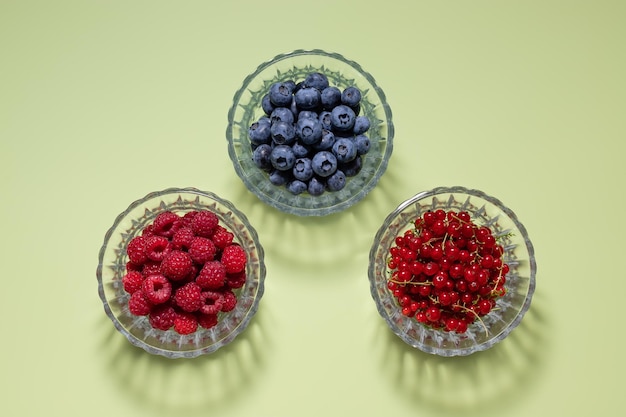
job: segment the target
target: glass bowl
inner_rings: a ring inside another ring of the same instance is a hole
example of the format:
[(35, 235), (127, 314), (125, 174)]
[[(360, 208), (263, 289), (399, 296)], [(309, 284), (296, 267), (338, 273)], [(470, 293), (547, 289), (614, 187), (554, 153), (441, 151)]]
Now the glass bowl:
[[(363, 199), (376, 185), (386, 169), (393, 147), (394, 127), (392, 121), (392, 114), (384, 93), (371, 75), (363, 70), (360, 65), (336, 53), (330, 53), (319, 50), (297, 50), (291, 53), (279, 55), (270, 61), (262, 64), (251, 74), (245, 78), (241, 87), (236, 93), (228, 115), (227, 137), (229, 154), (236, 172), (249, 190), (265, 203), (284, 212), (300, 216), (323, 216), (346, 209)], [(248, 135), (249, 126), (264, 115), (261, 103), (271, 84), (277, 81), (291, 80), (298, 82), (311, 72), (322, 72), (328, 77), (330, 85), (343, 89), (349, 86), (356, 86), (362, 93), (361, 114), (369, 117), (371, 125), (368, 133), (371, 143), (370, 151), (364, 155), (361, 171), (355, 176), (348, 177), (346, 186), (339, 191), (328, 191), (318, 196), (311, 195), (306, 192), (296, 195), (292, 194), (285, 186), (276, 186), (269, 182), (267, 173), (259, 169), (253, 162), (251, 145)]]
[[(212, 193), (190, 188), (172, 188), (161, 191), (154, 192), (134, 202), (116, 218), (112, 226), (106, 233), (103, 245), (100, 250), (97, 271), (98, 291), (106, 313), (118, 331), (124, 335), (130, 343), (141, 348), (150, 353), (172, 358), (190, 358), (211, 353), (230, 343), (245, 329), (256, 312), (264, 290), (264, 282), (266, 271), (264, 261), (264, 251), (259, 241), (257, 233), (248, 220), (234, 205)], [(171, 211), (181, 215), (192, 210), (210, 210), (218, 216), (221, 225), (234, 234), (233, 242), (239, 243), (247, 252), (246, 281), (242, 288), (235, 291), (239, 301), (234, 309), (226, 313), (220, 313), (218, 324), (210, 329), (198, 328), (197, 332), (187, 335), (180, 335), (172, 329), (165, 331), (154, 329), (146, 316), (133, 316), (128, 309), (128, 295), (122, 286), (122, 278), (126, 272), (128, 257), (126, 250), (128, 243), (136, 236), (162, 212)]]
[[(497, 199), (482, 191), (456, 187), (442, 187), (419, 193), (401, 204), (387, 216), (376, 235), (370, 252), (368, 273), (371, 292), (379, 313), (393, 332), (407, 344), (428, 353), (443, 356), (463, 356), (488, 349), (505, 338), (520, 322), (530, 306), (535, 287), (536, 264), (533, 247), (525, 228), (514, 213)], [(510, 270), (506, 276), (505, 295), (498, 298), (496, 307), (482, 318), (482, 324), (477, 321), (470, 325), (464, 334), (434, 329), (418, 322), (415, 318), (403, 315), (400, 307), (387, 285), (387, 279), (390, 273), (387, 263), (390, 248), (394, 245), (395, 238), (414, 226), (413, 221), (427, 211), (437, 209), (467, 211), (475, 223), (489, 227), (505, 250), (501, 260), (509, 265)]]

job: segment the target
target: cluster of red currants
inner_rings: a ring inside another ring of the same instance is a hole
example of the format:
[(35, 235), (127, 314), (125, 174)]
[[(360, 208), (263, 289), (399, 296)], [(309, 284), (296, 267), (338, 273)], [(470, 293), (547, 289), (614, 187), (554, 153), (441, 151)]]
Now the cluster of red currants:
[(502, 259), (504, 249), (489, 227), (476, 225), (468, 212), (438, 209), (426, 212), (414, 221), (414, 227), (397, 237), (389, 252), (390, 256), (387, 262), (390, 273), (386, 284), (399, 304), (403, 314), (435, 329), (465, 333), (470, 325), (476, 321), (483, 323), (482, 318), (496, 307), (496, 300), (506, 293), (505, 284), (509, 267)]

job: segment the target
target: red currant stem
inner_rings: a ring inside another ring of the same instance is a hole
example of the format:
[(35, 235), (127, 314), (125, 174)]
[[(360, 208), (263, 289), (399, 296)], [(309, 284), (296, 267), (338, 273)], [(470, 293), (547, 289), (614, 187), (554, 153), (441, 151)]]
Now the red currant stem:
[(502, 240), (510, 238), (516, 235), (512, 232), (508, 232), (510, 233), (503, 234), (496, 237), (496, 240), (497, 242)]
[(481, 324), (485, 332), (485, 335), (488, 336), (489, 332), (487, 327), (481, 317), (475, 311), (464, 306), (460, 304), (454, 304), (457, 306), (462, 310), (468, 312), (472, 313), (475, 317)]
[(432, 285), (432, 283), (430, 282), (425, 282), (405, 281), (401, 281), (390, 278), (388, 281), (391, 282), (398, 284), (420, 285), (425, 285), (423, 286)]

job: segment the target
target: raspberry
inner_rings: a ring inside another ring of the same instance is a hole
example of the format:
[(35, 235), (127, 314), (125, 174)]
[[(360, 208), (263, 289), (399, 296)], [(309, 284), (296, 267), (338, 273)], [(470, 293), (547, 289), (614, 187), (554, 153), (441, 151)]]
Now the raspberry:
[(145, 253), (148, 259), (159, 262), (162, 261), (165, 256), (171, 249), (170, 242), (166, 237), (154, 235), (147, 238), (145, 242)]
[(218, 224), (219, 220), (216, 214), (212, 212), (208, 211), (198, 211), (191, 220), (191, 227), (194, 232), (197, 236), (206, 237), (210, 237), (214, 229)]
[(134, 264), (140, 265), (144, 263), (147, 259), (145, 251), (145, 247), (146, 239), (144, 236), (136, 236), (128, 243), (127, 248), (127, 253), (130, 261)]
[(178, 229), (174, 234), (171, 241), (174, 249), (188, 249), (191, 243), (194, 238), (194, 233), (190, 227), (185, 226)]
[(202, 290), (199, 285), (194, 282), (189, 282), (176, 290), (174, 297), (175, 303), (183, 310), (187, 312), (193, 312), (199, 310), (204, 304), (204, 298), (202, 294)]
[(224, 284), (226, 279), (226, 271), (224, 266), (221, 262), (217, 261), (210, 261), (206, 262), (195, 279), (196, 283), (203, 289), (217, 289), (221, 288)]
[(123, 276), (122, 281), (124, 290), (130, 294), (134, 293), (136, 291), (140, 290), (142, 285), (143, 280), (143, 276), (140, 271), (136, 271), (130, 270)]
[(191, 222), (193, 218), (197, 215), (198, 211), (194, 210), (195, 211), (191, 211), (184, 214), (181, 219), (182, 221), (183, 227), (191, 226)]
[(226, 280), (226, 284), (227, 284), (229, 288), (234, 289), (242, 288), (246, 281), (246, 273), (247, 272), (243, 271), (237, 273), (227, 274)]
[(151, 261), (147, 261), (143, 266), (141, 271), (143, 276), (146, 277), (150, 275), (156, 274), (160, 274), (161, 272), (161, 263), (159, 262)]
[(178, 215), (170, 211), (166, 211), (158, 214), (153, 223), (153, 230), (156, 235), (162, 236), (166, 237), (171, 238), (180, 226), (180, 219)]
[(172, 291), (172, 286), (169, 280), (164, 275), (158, 274), (147, 276), (144, 281), (141, 288), (144, 294), (152, 304), (160, 304), (164, 303), (170, 299)]
[(193, 261), (189, 253), (179, 250), (171, 250), (164, 258), (161, 264), (161, 270), (165, 276), (175, 281), (181, 280), (187, 277), (192, 270)]
[(226, 269), (226, 272), (230, 274), (235, 273), (242, 272), (246, 265), (247, 258), (244, 249), (240, 246), (236, 244), (225, 247), (222, 253), (221, 261), (224, 265)]
[(153, 307), (149, 314), (149, 321), (152, 326), (157, 329), (162, 330), (167, 330), (173, 326), (176, 315), (174, 308), (168, 303), (164, 303)]
[(200, 309), (200, 312), (204, 314), (217, 314), (222, 310), (224, 298), (220, 292), (210, 291), (202, 291), (203, 304)]
[(233, 234), (223, 227), (218, 225), (215, 229), (212, 237), (212, 241), (219, 250), (222, 250), (231, 244), (233, 240), (234, 236)]
[(135, 271), (141, 272), (143, 267), (143, 265), (141, 264), (137, 264), (130, 261), (126, 263), (126, 272)]
[(208, 314), (198, 313), (196, 316), (199, 325), (205, 329), (209, 329), (215, 326), (218, 322), (218, 318), (217, 314)]
[(142, 291), (135, 291), (130, 297), (128, 302), (128, 306), (129, 310), (133, 315), (142, 316), (148, 315), (151, 310), (152, 305)]
[(223, 301), (221, 310), (224, 312), (228, 312), (233, 310), (236, 306), (237, 302), (237, 298), (233, 291), (229, 290), (227, 290), (222, 293), (223, 297)]
[(195, 262), (199, 264), (204, 264), (205, 262), (212, 261), (215, 257), (217, 250), (213, 242), (209, 238), (201, 237), (195, 237), (192, 241), (188, 251), (191, 258)]
[(173, 326), (175, 331), (181, 335), (185, 335), (193, 333), (197, 330), (198, 326), (198, 322), (195, 315), (191, 313), (182, 311), (184, 312), (177, 312), (175, 317)]

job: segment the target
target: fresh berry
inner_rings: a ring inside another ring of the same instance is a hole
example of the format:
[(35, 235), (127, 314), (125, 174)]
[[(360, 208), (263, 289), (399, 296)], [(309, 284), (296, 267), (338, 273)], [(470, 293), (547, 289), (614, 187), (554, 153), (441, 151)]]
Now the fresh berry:
[(126, 273), (123, 277), (122, 282), (124, 290), (130, 294), (134, 293), (136, 291), (140, 290), (142, 285), (143, 280), (143, 276), (141, 272), (135, 270), (131, 270)]
[(200, 237), (195, 237), (191, 243), (188, 253), (192, 261), (198, 264), (203, 264), (214, 259), (217, 252), (217, 248), (213, 242), (210, 238)]
[(333, 153), (326, 151), (319, 151), (312, 159), (311, 166), (314, 173), (321, 177), (328, 177), (336, 171), (338, 162), (336, 157)]
[(226, 270), (223, 264), (219, 261), (209, 261), (204, 264), (197, 277), (195, 278), (195, 282), (203, 289), (208, 289), (215, 290), (223, 287), (226, 281)]
[(142, 291), (135, 291), (130, 297), (128, 302), (128, 306), (129, 310), (133, 315), (142, 316), (148, 315), (151, 310), (152, 305), (148, 299)]
[(247, 258), (246, 254), (244, 250), (241, 246), (236, 244), (233, 244), (223, 249), (221, 258), (221, 262), (224, 266), (227, 274), (229, 274), (241, 272), (245, 269)]
[(175, 331), (181, 335), (185, 335), (193, 333), (198, 329), (198, 323), (196, 315), (188, 312), (183, 311), (181, 312), (177, 312), (174, 321), (173, 326)]
[(155, 235), (146, 238), (145, 245), (145, 251), (146, 257), (150, 260), (159, 262), (163, 260), (166, 254), (171, 250), (171, 246), (170, 242), (167, 237)]
[(208, 314), (200, 313), (200, 312), (196, 314), (197, 321), (200, 326), (206, 329), (209, 329), (217, 325), (218, 321), (218, 314)]
[(187, 312), (193, 312), (199, 310), (204, 303), (201, 286), (194, 282), (190, 282), (177, 289), (174, 294), (174, 301), (178, 307)]
[(231, 273), (227, 274), (226, 279), (226, 284), (229, 288), (234, 289), (242, 288), (245, 283), (247, 278), (246, 272), (244, 269), (243, 271), (236, 273)]
[(197, 236), (204, 237), (210, 237), (214, 229), (219, 223), (219, 219), (215, 213), (208, 211), (200, 211), (191, 219), (191, 227), (194, 232)]
[(188, 277), (192, 269), (193, 260), (191, 254), (182, 250), (171, 250), (164, 258), (161, 264), (161, 271), (166, 277), (174, 281), (178, 281)]
[(217, 226), (212, 237), (212, 241), (218, 250), (222, 250), (233, 242), (234, 234), (221, 226)]
[(183, 250), (187, 250), (190, 246), (193, 239), (194, 239), (195, 235), (193, 231), (190, 226), (185, 226), (178, 229), (174, 234), (171, 241), (173, 249)]
[(296, 158), (291, 147), (283, 144), (279, 144), (273, 148), (270, 157), (270, 161), (272, 165), (276, 170), (281, 171), (287, 171), (292, 169), (295, 163)]
[(225, 290), (222, 295), (223, 297), (221, 310), (224, 312), (228, 312), (233, 310), (236, 307), (237, 303), (237, 297), (233, 291), (231, 290)]
[(171, 328), (174, 324), (176, 313), (173, 307), (168, 303), (166, 304), (161, 304), (153, 307), (149, 314), (149, 321), (152, 326), (156, 329), (163, 330), (167, 330)]
[(147, 276), (143, 281), (141, 289), (144, 294), (151, 304), (161, 304), (169, 301), (172, 291), (172, 287), (171, 283), (164, 275), (158, 274)]
[(213, 291), (203, 291), (202, 294), (203, 303), (199, 309), (202, 314), (216, 314), (222, 311), (223, 303), (224, 298), (221, 292)]
[(156, 235), (168, 237), (172, 237), (178, 228), (180, 223), (180, 219), (178, 215), (170, 211), (169, 211), (158, 214), (153, 223), (153, 230)]
[(127, 246), (127, 253), (130, 261), (135, 264), (140, 265), (144, 263), (147, 260), (145, 248), (146, 246), (146, 238), (141, 235), (135, 237), (131, 240)]

